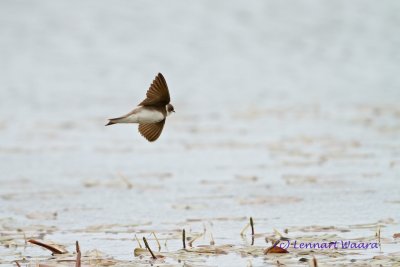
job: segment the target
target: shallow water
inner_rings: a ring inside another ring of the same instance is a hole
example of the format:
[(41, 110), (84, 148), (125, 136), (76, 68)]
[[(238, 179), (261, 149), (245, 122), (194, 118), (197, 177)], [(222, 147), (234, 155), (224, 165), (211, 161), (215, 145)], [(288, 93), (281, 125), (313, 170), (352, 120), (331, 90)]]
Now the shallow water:
[[(133, 255), (135, 233), (140, 237), (153, 231), (170, 239), (168, 249), (175, 251), (181, 248), (179, 238), (182, 227), (193, 233), (203, 232), (203, 223), (218, 245), (229, 244), (248, 247), (249, 237), (243, 240), (239, 234), (251, 215), (256, 220), (256, 232), (266, 234), (256, 238), (255, 245), (266, 248), (264, 236), (273, 235), (273, 229), (290, 229), (289, 238), (293, 229), (315, 225), (342, 227), (371, 223), (371, 228), (353, 227), (351, 238), (374, 236), (377, 225), (382, 225), (383, 256), (398, 251), (398, 241), (392, 238), (399, 223), (400, 119), (399, 38), (398, 33), (400, 4), (394, 0), (379, 4), (372, 1), (298, 1), (289, 3), (277, 1), (247, 3), (202, 1), (187, 7), (183, 1), (158, 2), (104, 1), (38, 1), (29, 2), (3, 1), (0, 5), (0, 113), (0, 213), (3, 235), (17, 232), (17, 228), (30, 233), (32, 238), (42, 237), (39, 225), (43, 225), (44, 238), (66, 245), (72, 251), (75, 240), (79, 240), (83, 251), (97, 249), (118, 260), (137, 260)], [(159, 141), (150, 144), (139, 135), (135, 126), (119, 125), (105, 128), (106, 118), (124, 114), (142, 99), (150, 82), (159, 70), (166, 76), (177, 113), (170, 117)], [(277, 261), (263, 257), (243, 256), (233, 252), (224, 256), (199, 257), (199, 264), (225, 266), (252, 264), (258, 266)], [(45, 260), (49, 254), (34, 246), (22, 247), (23, 236), (17, 236), (17, 249), (0, 246), (1, 265), (27, 256)], [(369, 259), (382, 253), (366, 249), (353, 256), (338, 257), (346, 263), (353, 258)], [(294, 250), (294, 256), (279, 261), (297, 265), (299, 257)], [(209, 237), (198, 243), (209, 244)]]

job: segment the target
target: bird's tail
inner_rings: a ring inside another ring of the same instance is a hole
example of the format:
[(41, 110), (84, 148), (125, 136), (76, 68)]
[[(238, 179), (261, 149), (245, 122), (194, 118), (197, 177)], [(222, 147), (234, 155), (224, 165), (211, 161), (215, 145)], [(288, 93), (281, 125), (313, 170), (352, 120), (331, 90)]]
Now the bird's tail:
[(109, 122), (104, 126), (107, 126), (112, 125), (118, 123), (118, 120), (120, 120), (120, 118), (112, 118), (114, 119), (109, 119)]

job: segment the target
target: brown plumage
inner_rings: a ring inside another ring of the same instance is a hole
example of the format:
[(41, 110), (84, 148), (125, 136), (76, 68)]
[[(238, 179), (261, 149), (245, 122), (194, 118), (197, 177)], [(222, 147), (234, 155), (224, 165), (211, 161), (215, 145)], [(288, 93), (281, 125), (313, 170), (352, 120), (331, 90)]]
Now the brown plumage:
[(170, 113), (175, 112), (173, 107), (170, 103), (170, 97), (168, 87), (165, 79), (160, 72), (155, 78), (149, 88), (146, 94), (146, 98), (131, 112), (121, 117), (110, 119), (106, 126), (119, 123), (139, 123), (138, 129), (141, 135), (145, 137), (148, 141), (152, 142), (158, 139), (163, 129), (166, 118)]
[(168, 87), (165, 79), (161, 73), (157, 73), (159, 74), (156, 76), (146, 94), (146, 99), (142, 101), (139, 105), (144, 106), (165, 106), (170, 103), (170, 97)]
[(165, 123), (165, 119), (157, 123), (144, 124), (146, 123), (139, 124), (139, 126), (138, 128), (141, 135), (145, 137), (148, 141), (152, 142), (158, 139), (163, 129)]

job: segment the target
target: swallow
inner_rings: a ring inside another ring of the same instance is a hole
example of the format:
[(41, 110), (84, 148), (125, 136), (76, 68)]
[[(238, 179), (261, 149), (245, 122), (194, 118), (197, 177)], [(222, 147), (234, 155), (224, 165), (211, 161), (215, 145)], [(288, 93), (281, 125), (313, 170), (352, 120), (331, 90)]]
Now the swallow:
[(138, 129), (141, 135), (146, 138), (149, 142), (153, 142), (157, 140), (161, 134), (167, 117), (168, 116), (175, 111), (173, 106), (170, 102), (170, 96), (167, 84), (164, 76), (160, 73), (158, 73), (147, 92), (146, 97), (134, 110), (123, 116), (116, 118), (109, 119), (109, 121), (105, 126), (121, 123), (139, 123)]

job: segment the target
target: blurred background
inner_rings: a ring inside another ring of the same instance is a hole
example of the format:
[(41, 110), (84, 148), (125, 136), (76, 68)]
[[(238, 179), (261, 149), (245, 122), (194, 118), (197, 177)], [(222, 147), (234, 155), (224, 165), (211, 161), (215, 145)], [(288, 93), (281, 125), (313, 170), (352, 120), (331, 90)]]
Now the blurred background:
[[(0, 217), (12, 217), (20, 225), (41, 224), (56, 225), (61, 232), (97, 224), (151, 222), (153, 227), (171, 229), (165, 222), (182, 223), (191, 218), (206, 218), (253, 216), (271, 227), (314, 224), (333, 225), (375, 221), (389, 217), (397, 219), (400, 164), (400, 75), (400, 1), (390, 1), (210, 1), (28, 1), (2, 0), (0, 7)], [(127, 113), (145, 97), (145, 93), (157, 72), (163, 73), (168, 83), (176, 114), (168, 118), (163, 134), (156, 143), (148, 143), (133, 124), (104, 127), (106, 119)], [(227, 221), (220, 236), (234, 239), (244, 222)]]
[[(121, 105), (122, 112), (143, 97), (143, 92), (157, 72), (164, 73), (170, 84), (175, 102), (185, 110), (193, 105), (203, 106), (205, 110), (229, 103), (238, 109), (251, 105), (263, 106), (269, 103), (299, 101), (318, 103), (329, 98), (330, 102), (395, 101), (399, 91), (398, 65), (399, 61), (399, 39), (398, 34), (400, 5), (395, 1), (387, 1), (383, 4), (377, 4), (373, 1), (292, 1), (283, 3), (279, 1), (251, 1), (247, 3), (233, 2), (197, 1), (188, 5), (182, 1), (163, 2), (159, 1), (72, 1), (1, 1), (1, 99), (8, 104), (2, 103), (2, 113), (6, 116), (24, 114), (24, 110), (48, 115), (48, 110), (65, 112), (78, 109), (86, 114), (96, 114), (100, 118), (115, 110), (115, 105)], [(103, 112), (91, 112), (96, 105), (101, 105)], [(11, 102), (15, 102), (13, 111), (6, 107)]]

